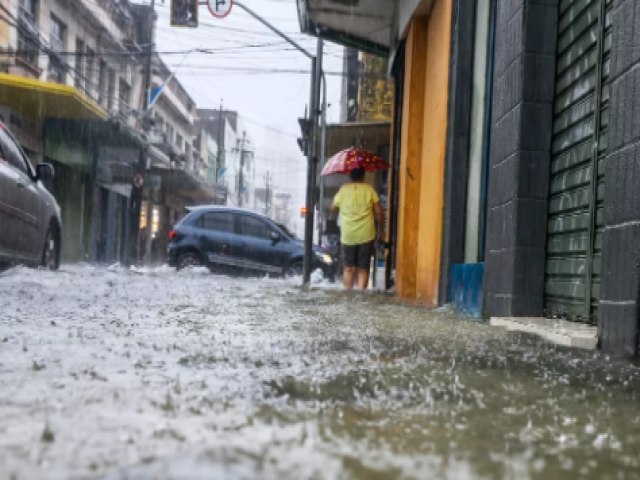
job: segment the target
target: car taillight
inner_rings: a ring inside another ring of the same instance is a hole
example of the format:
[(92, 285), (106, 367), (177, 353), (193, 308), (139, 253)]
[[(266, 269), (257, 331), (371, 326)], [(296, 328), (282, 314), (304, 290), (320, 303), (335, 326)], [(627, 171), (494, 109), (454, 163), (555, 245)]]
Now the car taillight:
[(175, 239), (177, 237), (177, 233), (176, 231), (172, 229), (169, 233), (168, 235), (170, 240)]

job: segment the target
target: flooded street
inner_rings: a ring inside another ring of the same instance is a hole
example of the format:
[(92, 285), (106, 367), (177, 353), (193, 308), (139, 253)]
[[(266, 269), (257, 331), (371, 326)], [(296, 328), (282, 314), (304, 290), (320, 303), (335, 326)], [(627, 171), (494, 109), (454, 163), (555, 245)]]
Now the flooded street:
[(0, 479), (106, 478), (111, 479), (388, 479), (405, 478), (492, 479), (637, 478), (640, 474), (640, 369), (632, 364), (607, 362), (594, 353), (558, 348), (529, 337), (465, 320), (445, 310), (436, 312), (395, 304), (386, 296), (343, 292), (322, 283), (304, 293), (294, 281), (267, 279), (235, 279), (197, 270), (177, 273), (167, 268), (135, 270), (64, 266), (56, 273), (19, 268), (0, 273)]

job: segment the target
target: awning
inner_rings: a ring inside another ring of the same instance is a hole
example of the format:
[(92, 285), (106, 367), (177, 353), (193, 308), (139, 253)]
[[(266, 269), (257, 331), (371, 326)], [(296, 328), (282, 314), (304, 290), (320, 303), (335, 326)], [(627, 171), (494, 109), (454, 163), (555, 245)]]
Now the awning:
[(217, 192), (215, 188), (200, 179), (190, 172), (180, 168), (173, 168), (169, 169), (161, 168), (152, 165), (150, 173), (161, 176), (161, 187), (168, 193), (174, 196), (180, 197), (192, 203), (199, 204), (206, 204), (214, 202), (221, 192)]
[(382, 56), (388, 56), (392, 41), (392, 29), (396, 2), (388, 0), (347, 1), (323, 0), (297, 0), (301, 32), (316, 36), (319, 30), (322, 38), (353, 48)]
[(104, 120), (108, 118), (108, 113), (94, 101), (74, 87), (67, 85), (50, 82), (46, 82), (30, 78), (0, 73), (0, 103), (6, 105), (22, 115), (38, 120), (43, 120), (49, 118), (83, 120)]
[[(98, 153), (98, 173), (106, 179), (114, 176), (105, 169), (112, 163), (124, 163), (132, 165), (138, 162), (139, 152), (146, 144), (140, 133), (116, 120), (86, 120), (48, 119), (45, 123), (44, 153), (46, 157), (75, 168), (79, 168), (89, 173), (94, 169), (94, 154)], [(129, 175), (127, 182), (131, 181), (132, 175)]]
[(321, 37), (347, 47), (352, 47), (362, 51), (385, 57), (393, 57), (399, 41), (405, 36), (411, 19), (416, 16), (427, 16), (430, 12), (435, 0), (298, 0), (297, 3), (300, 26), (302, 33)]

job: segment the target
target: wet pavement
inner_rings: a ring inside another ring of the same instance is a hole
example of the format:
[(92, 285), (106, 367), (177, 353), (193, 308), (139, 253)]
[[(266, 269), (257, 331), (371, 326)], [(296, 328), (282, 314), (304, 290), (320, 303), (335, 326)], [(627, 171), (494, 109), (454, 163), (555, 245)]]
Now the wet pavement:
[(19, 479), (51, 478), (162, 479), (493, 479), (640, 478), (640, 369), (633, 364), (608, 361), (596, 353), (551, 346), (533, 337), (462, 319), (447, 310), (433, 311), (395, 304), (385, 295), (347, 293), (323, 283), (303, 292), (293, 280), (233, 279), (199, 270), (177, 273), (167, 268), (136, 270), (67, 265), (55, 273), (19, 268), (0, 273), (0, 478)]

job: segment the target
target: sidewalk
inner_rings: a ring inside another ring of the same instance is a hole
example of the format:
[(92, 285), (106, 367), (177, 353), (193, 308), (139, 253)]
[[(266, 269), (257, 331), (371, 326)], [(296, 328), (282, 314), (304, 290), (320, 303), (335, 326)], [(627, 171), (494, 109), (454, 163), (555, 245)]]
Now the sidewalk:
[(557, 345), (592, 350), (597, 349), (597, 326), (568, 321), (561, 319), (554, 319), (523, 317), (510, 317), (506, 318), (496, 317), (490, 318), (490, 325), (505, 328), (509, 331), (515, 331), (529, 333), (537, 335), (546, 340)]

